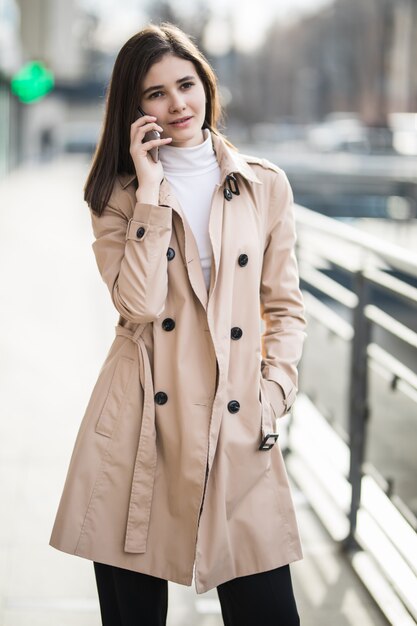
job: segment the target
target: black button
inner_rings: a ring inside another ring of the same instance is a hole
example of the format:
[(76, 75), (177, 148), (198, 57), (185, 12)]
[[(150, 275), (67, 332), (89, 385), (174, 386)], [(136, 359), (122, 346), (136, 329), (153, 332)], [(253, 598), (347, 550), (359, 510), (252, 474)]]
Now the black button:
[(248, 256), (245, 254), (241, 254), (240, 256), (239, 254), (238, 261), (239, 265), (243, 267), (244, 266), (246, 266), (248, 262)]
[(175, 256), (175, 250), (173, 248), (169, 247), (166, 254), (167, 254), (168, 261), (171, 261)]
[(241, 338), (243, 333), (241, 328), (237, 327), (232, 327), (231, 332), (231, 338), (235, 340), (237, 340)]
[(225, 199), (229, 201), (231, 200), (233, 196), (231, 190), (229, 188), (225, 188), (224, 191), (224, 195)]
[(175, 327), (175, 321), (171, 318), (165, 318), (162, 323), (162, 328), (166, 331), (170, 331), (174, 329)]
[(228, 403), (228, 408), (229, 412), (233, 413), (237, 413), (239, 411), (240, 407), (240, 403), (236, 400), (233, 400)]
[(145, 229), (143, 227), (139, 227), (137, 230), (136, 235), (139, 239), (143, 237), (145, 233)]
[(159, 391), (161, 392), (157, 392), (154, 397), (155, 401), (158, 405), (162, 405), (166, 403), (168, 399), (167, 393)]

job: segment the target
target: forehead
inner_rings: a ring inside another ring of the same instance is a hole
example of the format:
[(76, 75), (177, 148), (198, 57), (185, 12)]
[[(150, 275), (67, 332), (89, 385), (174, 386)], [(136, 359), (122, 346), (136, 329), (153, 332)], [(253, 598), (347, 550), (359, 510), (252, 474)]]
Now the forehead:
[(158, 84), (169, 84), (170, 82), (174, 83), (176, 80), (185, 76), (192, 75), (198, 77), (194, 64), (190, 61), (167, 53), (162, 59), (153, 64), (144, 78), (143, 87), (145, 89), (150, 86)]

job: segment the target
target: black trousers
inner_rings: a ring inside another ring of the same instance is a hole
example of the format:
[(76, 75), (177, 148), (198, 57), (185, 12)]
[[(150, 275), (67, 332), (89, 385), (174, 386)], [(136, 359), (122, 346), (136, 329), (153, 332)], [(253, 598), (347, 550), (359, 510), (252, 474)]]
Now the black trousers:
[[(300, 622), (294, 597), (289, 565), (275, 569), (233, 579), (217, 586), (217, 591), (221, 607), (223, 621), (225, 626), (299, 626)], [(163, 579), (101, 563), (94, 562), (94, 567), (103, 626), (166, 626), (168, 603), (168, 581)]]

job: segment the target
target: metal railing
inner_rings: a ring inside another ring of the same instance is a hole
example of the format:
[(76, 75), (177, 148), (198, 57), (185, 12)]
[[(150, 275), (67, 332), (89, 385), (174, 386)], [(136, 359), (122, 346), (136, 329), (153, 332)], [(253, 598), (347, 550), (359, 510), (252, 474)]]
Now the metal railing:
[[(297, 255), (308, 320), (306, 345), (312, 344), (300, 365), (300, 391), (290, 422), (288, 467), (332, 536), (351, 560), (354, 567), (392, 624), (410, 625), (417, 623), (417, 520), (413, 506), (417, 506), (417, 473), (408, 477), (410, 466), (417, 469), (417, 438), (412, 439), (417, 430), (417, 333), (414, 329), (417, 325), (417, 254), (380, 240), (355, 228), (297, 205)], [(401, 477), (401, 495), (393, 478), (386, 475), (388, 469), (401, 465), (401, 454), (408, 455)], [(402, 428), (400, 441), (404, 451), (394, 446), (385, 432), (396, 432)], [(345, 396), (335, 389), (339, 383), (345, 390)]]

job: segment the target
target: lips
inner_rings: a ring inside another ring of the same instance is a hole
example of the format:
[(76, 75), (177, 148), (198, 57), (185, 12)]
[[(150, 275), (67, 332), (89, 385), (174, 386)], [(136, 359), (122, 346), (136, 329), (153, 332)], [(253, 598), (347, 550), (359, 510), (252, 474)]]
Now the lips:
[(185, 117), (175, 120), (174, 121), (170, 123), (170, 125), (174, 125), (185, 121), (191, 119), (192, 116), (189, 116)]

